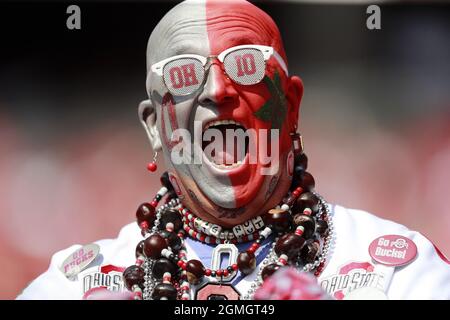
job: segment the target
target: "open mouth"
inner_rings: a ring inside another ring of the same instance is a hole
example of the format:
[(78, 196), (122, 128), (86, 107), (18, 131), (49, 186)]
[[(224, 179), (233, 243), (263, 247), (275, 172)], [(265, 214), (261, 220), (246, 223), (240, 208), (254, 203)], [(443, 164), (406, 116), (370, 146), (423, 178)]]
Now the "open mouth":
[(245, 126), (240, 123), (233, 120), (218, 120), (208, 122), (204, 127), (202, 134), (202, 148), (203, 152), (212, 165), (221, 169), (233, 169), (238, 167), (243, 164), (248, 151), (249, 139), (247, 135)]

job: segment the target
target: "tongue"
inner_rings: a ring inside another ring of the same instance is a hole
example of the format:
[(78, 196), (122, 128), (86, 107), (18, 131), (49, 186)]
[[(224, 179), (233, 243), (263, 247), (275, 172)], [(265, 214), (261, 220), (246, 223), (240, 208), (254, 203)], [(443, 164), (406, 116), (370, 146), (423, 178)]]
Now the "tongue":
[[(215, 142), (215, 135), (211, 135), (214, 137), (211, 142), (207, 141), (203, 141), (203, 150), (205, 150), (206, 146), (210, 144), (210, 143), (214, 143), (213, 151), (211, 155), (207, 154), (216, 164), (220, 164), (231, 165), (235, 163), (239, 160), (242, 161), (245, 156), (245, 152), (238, 152), (239, 143), (237, 143), (239, 139), (228, 139), (231, 141), (227, 141), (226, 136), (226, 130), (235, 130), (240, 127), (233, 124), (226, 125), (222, 125), (211, 127), (218, 130), (221, 132), (221, 136), (223, 140), (223, 146), (222, 150), (218, 150), (220, 146), (220, 142)], [(209, 130), (209, 129), (204, 132)]]

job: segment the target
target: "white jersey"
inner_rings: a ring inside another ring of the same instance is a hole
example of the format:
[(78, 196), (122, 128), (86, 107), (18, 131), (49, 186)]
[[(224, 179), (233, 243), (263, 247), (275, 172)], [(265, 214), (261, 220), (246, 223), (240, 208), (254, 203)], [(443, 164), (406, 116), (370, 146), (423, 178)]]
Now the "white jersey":
[[(333, 206), (331, 212), (334, 225), (334, 231), (330, 250), (325, 266), (318, 280), (323, 289), (336, 299), (350, 298), (352, 292), (364, 292), (364, 289), (375, 289), (379, 292), (384, 292), (383, 296), (389, 299), (450, 299), (450, 263), (428, 239), (418, 232), (412, 231), (402, 225), (382, 219), (363, 211), (348, 209), (338, 206)], [(63, 261), (81, 246), (75, 245), (56, 253), (52, 258), (49, 269), (32, 282), (18, 297), (18, 299), (82, 299), (88, 297), (89, 293), (98, 288), (104, 288), (115, 291), (125, 290), (122, 278), (122, 270), (135, 263), (135, 247), (142, 238), (139, 228), (135, 222), (123, 227), (116, 239), (102, 240), (96, 242), (100, 247), (100, 253), (90, 265), (70, 281), (60, 269)], [(417, 248), (417, 254), (408, 264), (401, 266), (389, 266), (374, 260), (369, 252), (369, 246), (376, 239), (386, 235), (393, 235), (409, 239)], [(186, 241), (187, 259), (199, 259), (208, 266), (202, 246), (206, 245), (193, 241)], [(259, 264), (254, 272), (242, 279), (234, 286), (240, 293), (245, 294), (256, 276)]]

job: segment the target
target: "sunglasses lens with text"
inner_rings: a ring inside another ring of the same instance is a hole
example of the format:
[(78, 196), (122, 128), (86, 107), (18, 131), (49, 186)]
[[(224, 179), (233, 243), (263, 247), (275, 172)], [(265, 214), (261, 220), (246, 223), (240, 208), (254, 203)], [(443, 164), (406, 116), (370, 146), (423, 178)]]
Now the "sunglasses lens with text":
[(203, 82), (204, 74), (203, 64), (198, 59), (192, 58), (181, 58), (169, 62), (164, 66), (163, 73), (165, 84), (171, 93), (177, 96), (182, 96), (190, 94), (198, 90)]

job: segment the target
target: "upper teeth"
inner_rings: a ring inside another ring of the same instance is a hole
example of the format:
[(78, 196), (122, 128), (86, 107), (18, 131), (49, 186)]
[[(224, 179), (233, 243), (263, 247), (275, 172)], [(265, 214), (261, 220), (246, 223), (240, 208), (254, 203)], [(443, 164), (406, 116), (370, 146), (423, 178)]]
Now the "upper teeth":
[(212, 121), (206, 124), (204, 131), (205, 129), (206, 131), (209, 127), (213, 126), (229, 124), (234, 124), (238, 126), (245, 127), (242, 124), (233, 120), (219, 120), (215, 121)]

